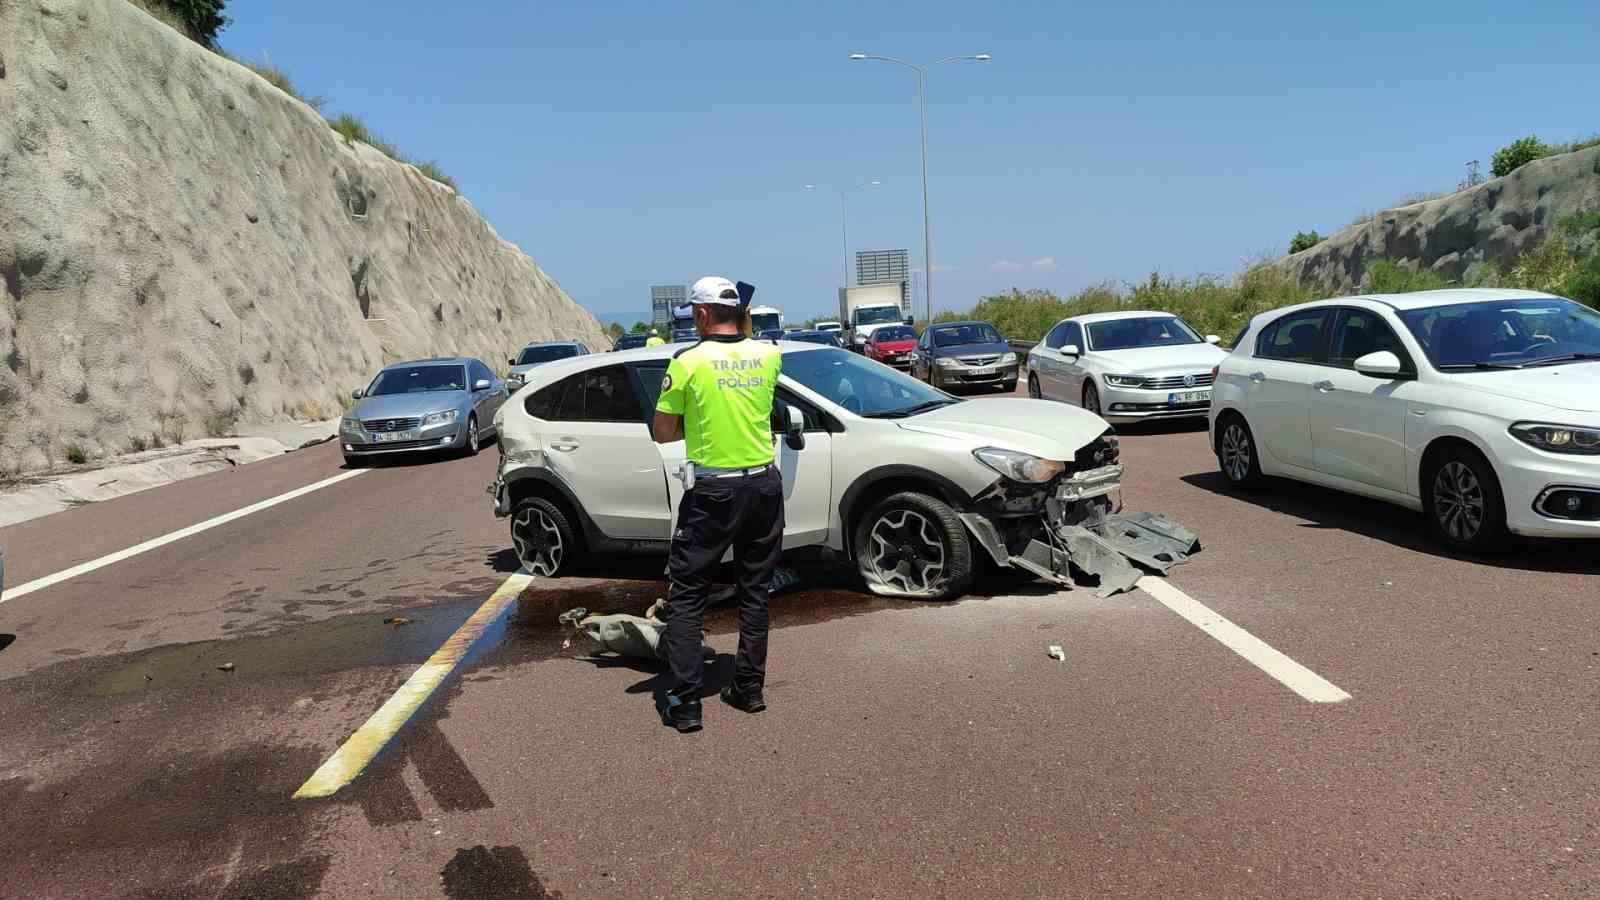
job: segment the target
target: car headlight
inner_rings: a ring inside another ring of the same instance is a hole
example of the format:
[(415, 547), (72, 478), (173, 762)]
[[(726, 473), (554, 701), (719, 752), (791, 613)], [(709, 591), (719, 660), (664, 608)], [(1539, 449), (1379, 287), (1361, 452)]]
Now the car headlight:
[(350, 417), (341, 418), (340, 429), (342, 433), (353, 434), (358, 434), (362, 431), (358, 420)]
[(431, 413), (424, 416), (421, 423), (421, 427), (428, 427), (455, 422), (459, 416), (459, 411), (455, 409), (452, 409), (443, 411)]
[(1142, 376), (1124, 375), (1104, 375), (1104, 379), (1107, 384), (1113, 386), (1139, 388), (1145, 386), (1145, 380)]
[(1513, 436), (1535, 448), (1551, 452), (1581, 455), (1600, 455), (1600, 429), (1553, 424), (1523, 422), (1512, 425), (1509, 430)]
[(940, 358), (935, 361), (936, 365), (946, 368), (954, 368), (960, 366), (960, 360), (953, 358)]
[(1039, 483), (1048, 481), (1066, 469), (1064, 462), (1044, 459), (1021, 452), (986, 446), (973, 451), (974, 457), (1010, 480), (1029, 483)]
[(1008, 352), (1003, 354), (999, 361), (999, 365), (1012, 365), (1018, 363), (1018, 355), (1014, 352)]

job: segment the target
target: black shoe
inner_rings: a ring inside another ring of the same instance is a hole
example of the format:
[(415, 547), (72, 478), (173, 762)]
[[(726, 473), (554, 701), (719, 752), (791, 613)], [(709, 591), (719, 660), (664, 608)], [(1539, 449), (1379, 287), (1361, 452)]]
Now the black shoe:
[(720, 695), (723, 701), (734, 708), (744, 712), (753, 714), (761, 712), (767, 708), (760, 688), (745, 690), (730, 684), (721, 689)]
[(702, 715), (702, 705), (700, 700), (683, 700), (668, 694), (667, 700), (668, 706), (666, 715), (667, 723), (681, 733), (689, 733), (701, 730), (703, 726)]

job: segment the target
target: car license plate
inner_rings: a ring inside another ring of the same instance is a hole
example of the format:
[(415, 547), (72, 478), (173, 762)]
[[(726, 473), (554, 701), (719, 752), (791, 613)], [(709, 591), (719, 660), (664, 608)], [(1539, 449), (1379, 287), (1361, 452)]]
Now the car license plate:
[(1197, 390), (1171, 393), (1168, 398), (1168, 404), (1173, 406), (1191, 403), (1207, 402), (1211, 401), (1211, 390)]
[(974, 368), (970, 370), (969, 374), (973, 376), (984, 376), (993, 375), (996, 370), (994, 367), (982, 367), (980, 368)]
[(374, 433), (372, 436), (374, 442), (379, 443), (398, 442), (419, 440), (419, 435), (418, 431), (405, 431), (382, 433)]

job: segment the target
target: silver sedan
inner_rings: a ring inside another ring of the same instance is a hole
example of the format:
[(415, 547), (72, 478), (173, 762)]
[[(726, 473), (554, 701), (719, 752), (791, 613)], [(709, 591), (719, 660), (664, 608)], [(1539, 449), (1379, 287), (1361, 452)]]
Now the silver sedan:
[(397, 363), (382, 369), (367, 388), (353, 392), (356, 404), (340, 421), (340, 438), (346, 464), (359, 465), (362, 460), (376, 456), (417, 451), (454, 449), (472, 455), (479, 450), (483, 438), (494, 433), (494, 416), (508, 395), (506, 387), (479, 359), (454, 357)]

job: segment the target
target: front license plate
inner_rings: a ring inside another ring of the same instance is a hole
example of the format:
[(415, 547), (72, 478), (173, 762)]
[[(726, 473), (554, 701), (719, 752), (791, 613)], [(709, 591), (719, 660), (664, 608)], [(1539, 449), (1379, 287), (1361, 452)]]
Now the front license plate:
[(1211, 390), (1198, 390), (1192, 391), (1170, 393), (1167, 401), (1169, 405), (1178, 405), (1202, 402), (1209, 402), (1211, 398)]
[(986, 367), (984, 368), (975, 368), (970, 370), (969, 374), (973, 376), (986, 376), (995, 374), (996, 369), (992, 367)]
[(381, 443), (411, 441), (419, 439), (419, 433), (415, 431), (398, 431), (400, 432), (376, 433), (372, 435), (375, 442)]

